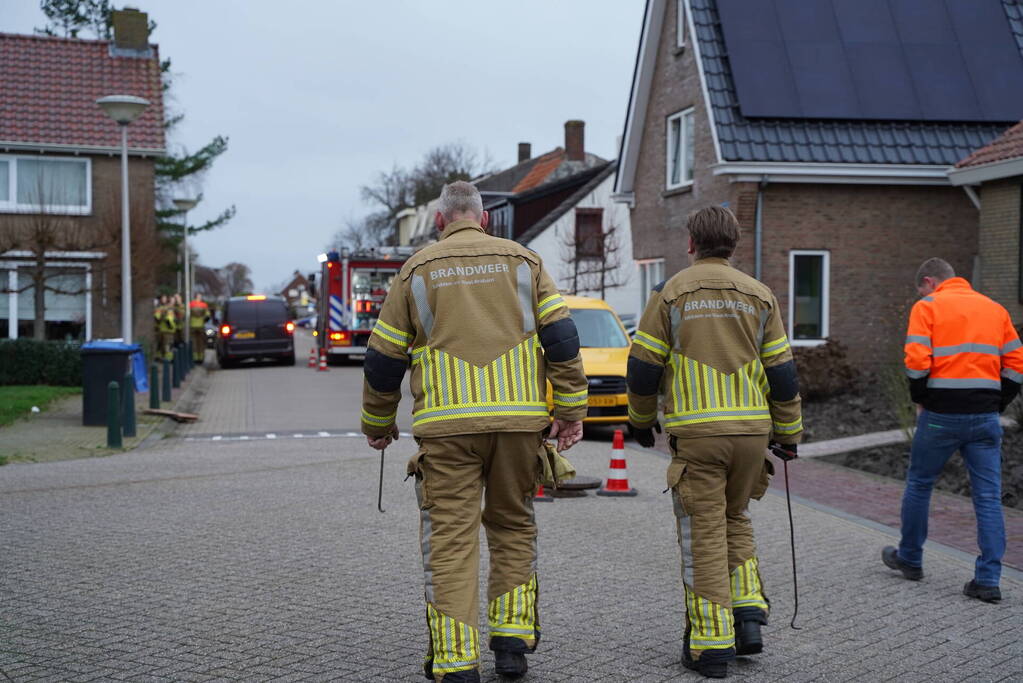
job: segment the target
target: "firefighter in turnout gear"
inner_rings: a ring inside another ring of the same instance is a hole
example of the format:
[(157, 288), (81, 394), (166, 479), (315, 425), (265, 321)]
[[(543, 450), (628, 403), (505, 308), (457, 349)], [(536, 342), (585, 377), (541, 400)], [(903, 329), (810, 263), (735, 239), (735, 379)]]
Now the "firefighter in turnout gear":
[(755, 654), (762, 650), (760, 626), (767, 623), (768, 607), (759, 572), (748, 502), (764, 495), (773, 467), (766, 454), (771, 439), (793, 452), (802, 432), (798, 378), (777, 301), (769, 288), (728, 264), (739, 238), (739, 225), (730, 210), (715, 205), (692, 213), (688, 218), (690, 266), (655, 288), (643, 314), (628, 360), (629, 429), (642, 445), (652, 446), (659, 396), (663, 392), (663, 418), (673, 455), (666, 476), (672, 495), (682, 559), (686, 621), (682, 664), (709, 677), (726, 677), (728, 661), (737, 654)]
[(208, 305), (203, 299), (201, 294), (195, 294), (193, 299), (189, 304), (189, 320), (190, 328), (189, 332), (191, 337), (193, 360), (198, 363), (202, 363), (205, 357), (206, 343), (206, 324), (210, 319), (210, 313)]
[(176, 316), (170, 298), (163, 294), (154, 310), (154, 324), (157, 342), (157, 356), (170, 361), (173, 357), (173, 346), (177, 327)]
[[(483, 522), (490, 552), (487, 618), (497, 674), (519, 677), (527, 670), (525, 654), (535, 649), (540, 636), (535, 522), (532, 503), (541, 472), (545, 429), (563, 451), (580, 439), (587, 406), (587, 382), (582, 368), (576, 327), (560, 294), (535, 253), (512, 241), (486, 235), (487, 218), (478, 191), (471, 184), (458, 181), (444, 187), (435, 221), (442, 238), (406, 262), (388, 293), (369, 342), (365, 363), (362, 428), (373, 448), (385, 448), (398, 433), (395, 420), (403, 375), (411, 365), (412, 429), (420, 448), (407, 467), (414, 478), (419, 507), (429, 645), (424, 667), (427, 677), (451, 683), (479, 681), (480, 633), (478, 626), (479, 524)], [(555, 420), (551, 423), (546, 403), (546, 380), (553, 386)]]

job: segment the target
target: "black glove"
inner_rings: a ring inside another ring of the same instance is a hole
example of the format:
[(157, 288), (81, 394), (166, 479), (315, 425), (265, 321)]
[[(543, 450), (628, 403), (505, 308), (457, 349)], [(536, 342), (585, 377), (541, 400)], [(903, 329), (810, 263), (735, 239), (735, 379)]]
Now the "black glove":
[(644, 428), (636, 428), (629, 422), (628, 429), (630, 436), (640, 445), (646, 448), (652, 448), (655, 444), (654, 429), (658, 433), (662, 432), (659, 422), (655, 422), (652, 427)]
[(798, 458), (798, 448), (797, 444), (792, 444), (784, 445), (774, 441), (770, 441), (768, 447), (772, 454), (779, 458), (781, 460), (786, 462)]

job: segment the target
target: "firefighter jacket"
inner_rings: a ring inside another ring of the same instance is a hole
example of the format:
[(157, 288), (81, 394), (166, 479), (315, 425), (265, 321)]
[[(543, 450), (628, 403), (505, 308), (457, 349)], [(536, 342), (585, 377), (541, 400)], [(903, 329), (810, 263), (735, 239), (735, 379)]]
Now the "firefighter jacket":
[(177, 331), (178, 327), (178, 322), (173, 307), (167, 303), (156, 307), (154, 311), (154, 316), (157, 333), (173, 333)]
[(1018, 393), (1023, 382), (1023, 347), (1006, 310), (999, 304), (972, 289), (966, 279), (955, 277), (943, 281), (933, 293), (920, 299), (911, 310), (905, 346), (905, 365), (913, 401), (934, 412), (959, 414), (1003, 411)]
[(627, 374), (630, 424), (639, 428), (650, 428), (657, 420), (658, 394), (664, 395), (664, 426), (670, 434), (684, 438), (726, 435), (755, 435), (773, 433), (772, 439), (784, 444), (798, 443), (802, 434), (801, 406), (796, 369), (776, 298), (764, 284), (730, 266), (727, 259), (705, 257), (655, 288), (644, 312), (630, 352)]
[(205, 324), (210, 318), (209, 308), (206, 302), (202, 301), (194, 300), (189, 304), (189, 316), (190, 326), (193, 330), (203, 328)]
[(477, 223), (461, 219), (446, 226), (438, 243), (428, 246), (405, 263), (389, 291), (369, 341), (364, 368), (362, 431), (369, 436), (382, 436), (393, 429), (403, 375), (411, 363), (411, 390), (414, 397), (413, 432), (419, 438), (502, 431), (540, 431), (549, 424), (545, 379), (553, 385), (554, 416), (571, 421), (583, 419), (587, 410), (587, 382), (582, 369), (577, 331), (565, 303), (537, 254), (510, 240), (488, 236)]

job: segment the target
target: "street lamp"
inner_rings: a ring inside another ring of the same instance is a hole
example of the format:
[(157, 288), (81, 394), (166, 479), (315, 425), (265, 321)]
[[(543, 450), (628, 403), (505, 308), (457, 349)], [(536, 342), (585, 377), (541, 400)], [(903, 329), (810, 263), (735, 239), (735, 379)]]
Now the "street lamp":
[(121, 294), (122, 322), (122, 338), (125, 343), (132, 344), (132, 305), (130, 231), (127, 144), (127, 127), (150, 105), (149, 101), (139, 97), (124, 95), (112, 95), (96, 100), (96, 104), (102, 108), (121, 128), (122, 222), (122, 290)]
[(188, 211), (197, 205), (198, 200), (191, 198), (174, 198), (173, 203), (176, 208), (183, 212), (183, 243), (184, 279), (185, 335), (191, 335), (190, 316), (191, 292), (190, 261), (188, 247), (188, 230), (187, 215)]

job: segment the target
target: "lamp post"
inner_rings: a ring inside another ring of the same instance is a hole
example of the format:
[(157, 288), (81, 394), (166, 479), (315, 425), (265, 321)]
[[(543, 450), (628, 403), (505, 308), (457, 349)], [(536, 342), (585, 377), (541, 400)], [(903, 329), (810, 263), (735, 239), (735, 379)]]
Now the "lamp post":
[[(184, 272), (183, 270), (184, 283), (185, 331), (186, 336), (191, 335), (190, 316), (191, 292), (190, 261), (188, 247), (188, 230), (187, 215), (188, 211), (197, 205), (198, 200), (191, 198), (176, 198), (172, 200), (176, 208), (183, 212), (183, 250)], [(192, 353), (196, 353), (193, 349)]]
[(112, 95), (96, 100), (96, 104), (102, 108), (121, 128), (122, 224), (122, 280), (121, 303), (122, 338), (125, 343), (132, 344), (132, 304), (130, 230), (128, 175), (127, 138), (127, 127), (150, 105), (149, 101), (139, 97), (124, 95)]

